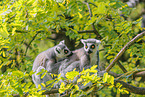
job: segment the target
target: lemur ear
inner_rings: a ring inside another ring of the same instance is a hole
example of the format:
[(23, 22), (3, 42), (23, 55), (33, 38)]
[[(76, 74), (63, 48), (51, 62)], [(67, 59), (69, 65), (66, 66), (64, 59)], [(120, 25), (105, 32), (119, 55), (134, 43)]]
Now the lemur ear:
[(59, 45), (66, 43), (65, 42), (65, 40), (61, 40), (63, 41), (60, 41)]
[(96, 40), (96, 43), (100, 44), (102, 42), (100, 40)]
[(81, 41), (84, 45), (86, 41), (87, 40), (82, 39), (81, 38)]
[(60, 54), (60, 52), (61, 48), (59, 47), (57, 47), (55, 48), (56, 52)]

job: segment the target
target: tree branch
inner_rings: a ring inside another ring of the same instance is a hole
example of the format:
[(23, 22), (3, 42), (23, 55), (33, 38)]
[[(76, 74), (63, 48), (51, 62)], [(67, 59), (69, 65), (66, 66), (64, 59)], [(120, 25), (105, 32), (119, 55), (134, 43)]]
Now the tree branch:
[[(107, 73), (115, 77), (120, 77), (118, 78), (117, 79), (117, 80), (114, 80), (115, 84), (119, 83), (123, 85), (121, 86), (127, 89), (127, 90), (133, 93), (137, 94), (141, 94), (141, 95), (145, 94), (145, 88), (141, 87), (136, 87), (122, 81), (119, 81), (118, 79), (124, 76), (125, 75), (119, 74), (117, 74), (113, 72), (110, 71)], [(126, 75), (131, 74), (129, 73), (134, 73), (134, 76), (137, 77), (141, 76), (145, 76), (145, 72), (143, 68), (142, 70), (138, 70), (127, 72)], [(47, 95), (52, 94), (59, 93), (59, 90), (57, 89), (51, 89), (53, 90), (48, 91), (50, 90), (46, 90), (46, 91), (41, 94), (43, 95)], [(18, 94), (13, 94), (14, 97), (20, 97), (20, 95)], [(25, 97), (28, 96), (29, 93), (27, 92), (26, 94), (25, 92), (23, 96)], [(105, 85), (98, 90), (98, 91), (105, 87)], [(85, 92), (85, 89), (84, 90)]]
[(81, 31), (76, 31), (81, 34), (82, 33), (94, 33), (94, 30), (85, 30)]
[(114, 63), (118, 61), (118, 60), (127, 49), (132, 45), (134, 45), (132, 44), (138, 40), (138, 39), (144, 35), (145, 35), (145, 31), (139, 34), (126, 44), (116, 56), (114, 59), (105, 70), (106, 70), (106, 72), (110, 71), (110, 69), (116, 64)]
[(127, 89), (127, 91), (128, 91), (132, 93), (143, 95), (145, 94), (145, 88), (143, 87), (136, 87), (122, 81), (116, 80), (114, 80), (115, 85), (116, 84), (119, 83), (123, 85), (121, 86)]
[[(114, 80), (115, 85), (116, 84), (118, 83), (122, 84), (122, 87), (126, 88), (128, 91), (132, 93), (144, 95), (145, 93), (145, 88), (143, 87), (136, 87), (122, 81), (116, 80)], [(57, 93), (59, 93), (58, 90), (59, 89), (54, 89), (50, 91), (46, 91), (43, 93), (41, 94), (45, 95)]]
[[(57, 89), (54, 89), (50, 90), (46, 90), (46, 91), (41, 94), (43, 95), (47, 95), (57, 93), (59, 93), (59, 90)], [(24, 92), (23, 97), (27, 97), (29, 95), (28, 91), (27, 93), (25, 93)], [(20, 95), (18, 94), (14, 94), (11, 96), (16, 97), (20, 97)]]
[(49, 91), (47, 89), (46, 91), (42, 93), (42, 95), (46, 95), (50, 94), (59, 93), (59, 90), (57, 89), (53, 89)]
[(132, 76), (137, 77), (144, 77), (145, 75), (145, 71), (141, 71), (141, 72), (134, 73), (134, 75)]
[(17, 33), (27, 33), (27, 31), (24, 31), (16, 30)]
[(85, 3), (87, 6), (89, 11), (90, 17), (90, 21), (93, 15), (92, 14), (92, 12), (88, 2), (82, 2)]
[(123, 77), (129, 76), (132, 75), (135, 77), (141, 77), (145, 76), (144, 72), (145, 74), (145, 72), (142, 71), (145, 71), (145, 69), (136, 69), (138, 70), (129, 71), (123, 74), (116, 78), (114, 79), (118, 80)]
[(124, 73), (128, 72), (127, 71), (124, 67), (119, 61), (118, 59), (117, 63), (120, 68), (121, 68)]
[[(21, 97), (19, 94), (12, 94), (13, 97)], [(24, 93), (22, 97), (26, 97), (27, 97), (29, 93), (27, 92), (28, 93)]]
[(116, 78), (117, 77), (121, 76), (123, 74), (117, 74), (113, 72), (109, 71), (108, 70), (108, 74), (111, 75)]

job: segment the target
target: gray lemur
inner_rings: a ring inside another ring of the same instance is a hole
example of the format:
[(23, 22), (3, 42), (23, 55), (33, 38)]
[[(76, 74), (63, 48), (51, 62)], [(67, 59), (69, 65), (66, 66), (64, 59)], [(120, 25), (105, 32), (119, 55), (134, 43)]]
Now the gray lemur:
[(77, 71), (82, 71), (84, 67), (84, 69), (90, 68), (93, 65), (95, 65), (98, 58), (96, 52), (98, 51), (99, 45), (101, 42), (100, 40), (94, 39), (86, 39), (88, 40), (81, 39), (81, 41), (84, 45), (85, 46), (81, 48), (74, 51), (72, 51), (72, 55), (66, 60), (63, 61), (59, 69), (59, 73), (61, 73), (61, 76), (64, 77), (65, 77), (65, 75), (66, 73), (72, 71), (75, 67)]
[[(62, 59), (71, 54), (71, 52), (64, 43), (64, 40), (62, 41), (57, 45), (53, 47), (48, 49), (48, 50), (41, 52), (35, 59), (33, 65), (33, 69), (32, 67), (33, 72), (36, 72), (32, 75), (32, 79), (34, 83), (36, 86), (36, 88), (38, 88), (38, 84), (42, 83), (46, 84), (47, 81), (52, 79), (53, 78), (49, 75), (47, 74), (50, 73), (55, 73), (57, 72), (58, 74), (58, 71), (60, 64), (56, 64), (60, 58), (61, 59)], [(42, 69), (47, 70), (48, 72), (41, 80), (41, 77), (42, 73), (41, 75), (37, 75), (37, 73), (42, 71)]]
[[(85, 46), (77, 50), (73, 51), (72, 52), (72, 53), (66, 60), (62, 61), (61, 65), (59, 69), (59, 73), (61, 74), (61, 77), (65, 77), (65, 75), (66, 73), (74, 70), (75, 68), (77, 71), (81, 71), (84, 69), (82, 68), (87, 69), (94, 65), (98, 65), (98, 71), (99, 69), (99, 45), (101, 42), (100, 40), (94, 39), (86, 39), (88, 40), (81, 39), (81, 41), (84, 45)], [(82, 84), (79, 85), (79, 88), (82, 89), (83, 89), (89, 86), (90, 85), (91, 87), (92, 83), (90, 81), (89, 84), (85, 85), (85, 86)], [(77, 77), (75, 78), (74, 78), (73, 82), (76, 82), (77, 81)], [(65, 84), (65, 81), (60, 80), (60, 83), (58, 83), (59, 86), (61, 82), (64, 82)]]

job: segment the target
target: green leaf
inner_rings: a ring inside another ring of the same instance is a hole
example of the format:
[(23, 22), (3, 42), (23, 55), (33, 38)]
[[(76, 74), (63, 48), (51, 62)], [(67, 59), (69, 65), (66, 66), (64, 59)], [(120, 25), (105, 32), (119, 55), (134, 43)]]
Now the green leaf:
[(59, 93), (61, 93), (65, 92), (66, 88), (65, 89), (65, 84), (62, 82), (59, 89)]
[(60, 86), (60, 88), (64, 88), (65, 87), (65, 83), (63, 81)]
[(107, 59), (111, 59), (115, 56), (108, 56)]
[(84, 87), (85, 86), (91, 81), (85, 81), (84, 83)]
[(129, 94), (129, 91), (128, 91), (124, 89), (123, 91), (127, 94)]
[(40, 84), (44, 87), (45, 87), (47, 86), (43, 83)]
[(12, 34), (13, 35), (14, 35), (16, 30), (16, 26), (14, 29), (13, 27)]
[(0, 35), (5, 38), (6, 38), (10, 35), (9, 34), (7, 30), (5, 32), (1, 27), (0, 31)]
[(46, 72), (42, 74), (41, 79), (47, 74)]
[(41, 90), (41, 86), (42, 85), (38, 84), (38, 89)]
[(142, 77), (136, 77), (135, 79), (138, 83), (140, 81)]
[(114, 87), (115, 86), (111, 85), (107, 88), (111, 88), (110, 89)]
[(91, 93), (94, 89), (94, 87), (91, 88), (87, 90), (87, 94)]
[(75, 90), (79, 90), (79, 89), (78, 85), (75, 85)]
[(23, 72), (18, 70), (17, 71), (13, 71), (12, 74), (20, 77), (20, 76), (24, 76)]
[(65, 89), (61, 88), (59, 88), (59, 92), (60, 94), (65, 92)]
[(114, 78), (115, 77), (111, 76), (107, 79), (107, 82), (112, 84), (113, 86), (114, 82)]
[(32, 84), (32, 82), (28, 82), (28, 84), (26, 84), (26, 87), (29, 88)]
[(45, 72), (45, 69), (42, 69), (40, 73), (39, 71), (36, 75), (39, 75)]
[(104, 73), (103, 78), (103, 82), (107, 82), (108, 74), (109, 73)]
[(79, 18), (82, 18), (83, 17), (78, 11)]
[(46, 85), (52, 84), (55, 80), (50, 80), (46, 82)]
[(67, 72), (66, 75), (65, 75), (68, 80), (73, 80), (77, 75), (78, 77), (79, 73), (78, 71), (70, 71), (72, 72)]
[(18, 87), (17, 89), (20, 95), (24, 95), (23, 94), (22, 88)]
[(77, 83), (82, 82), (84, 80), (81, 78), (80, 77), (77, 81)]
[(104, 14), (108, 11), (106, 11), (105, 3), (103, 2), (101, 2), (98, 7), (97, 12), (96, 10), (95, 14)]
[(3, 57), (6, 57), (4, 50), (2, 54), (3, 54)]
[(30, 73), (30, 75), (34, 74), (36, 72), (33, 72), (33, 69)]
[(90, 70), (91, 73), (97, 73), (99, 71), (95, 70)]

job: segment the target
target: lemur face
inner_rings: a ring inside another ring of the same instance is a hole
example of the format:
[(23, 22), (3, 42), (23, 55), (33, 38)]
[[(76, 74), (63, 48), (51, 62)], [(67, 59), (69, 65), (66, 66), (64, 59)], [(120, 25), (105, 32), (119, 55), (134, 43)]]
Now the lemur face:
[(55, 52), (57, 57), (59, 58), (63, 58), (71, 54), (71, 52), (64, 43), (64, 40), (60, 42), (55, 48)]
[(84, 45), (84, 50), (85, 50), (87, 54), (96, 53), (96, 52), (98, 48), (98, 45), (102, 42), (100, 40), (94, 39), (86, 39), (88, 40), (81, 39), (81, 41)]

